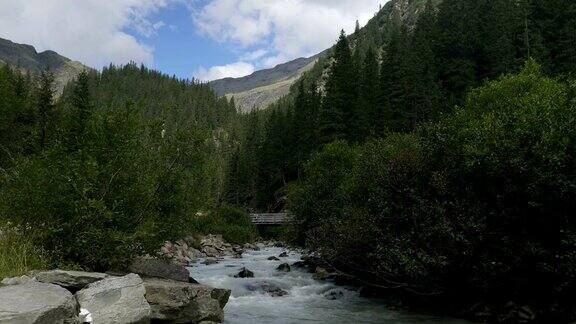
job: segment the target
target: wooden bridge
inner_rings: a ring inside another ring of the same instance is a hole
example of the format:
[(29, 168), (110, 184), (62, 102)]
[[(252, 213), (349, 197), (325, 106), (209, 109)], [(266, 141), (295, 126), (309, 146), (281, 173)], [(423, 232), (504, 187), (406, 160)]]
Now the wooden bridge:
[(285, 225), (291, 222), (291, 220), (287, 213), (263, 213), (259, 214), (252, 214), (250, 215), (252, 219), (252, 223), (256, 225), (267, 226), (276, 226)]

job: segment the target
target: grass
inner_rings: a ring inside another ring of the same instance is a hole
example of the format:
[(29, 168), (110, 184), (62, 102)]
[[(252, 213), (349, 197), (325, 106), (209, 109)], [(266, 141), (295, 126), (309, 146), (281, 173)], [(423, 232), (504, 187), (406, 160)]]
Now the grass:
[(12, 232), (4, 232), (0, 232), (0, 279), (10, 277), (20, 276), (26, 274), (31, 270), (41, 269), (45, 269), (47, 265), (47, 261), (42, 251), (26, 238)]

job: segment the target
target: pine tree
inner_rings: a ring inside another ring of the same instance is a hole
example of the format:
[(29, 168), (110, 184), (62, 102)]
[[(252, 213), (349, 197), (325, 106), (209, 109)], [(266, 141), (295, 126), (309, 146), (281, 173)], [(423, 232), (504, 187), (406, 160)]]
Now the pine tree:
[(41, 71), (40, 80), (40, 84), (37, 95), (37, 102), (36, 102), (40, 132), (39, 142), (40, 146), (42, 148), (46, 147), (49, 124), (54, 112), (53, 113), (54, 106), (53, 102), (54, 90), (53, 91), (54, 83), (54, 78), (53, 73), (47, 70)]
[(379, 84), (379, 67), (377, 55), (374, 49), (370, 46), (365, 56), (359, 72), (360, 76), (358, 102), (355, 111), (355, 116), (354, 120), (356, 124), (354, 128), (356, 131), (355, 140), (360, 141), (369, 136), (374, 136), (378, 133), (376, 120), (384, 117), (380, 115), (378, 110), (379, 106), (378, 98)]
[(89, 84), (89, 78), (87, 72), (82, 72), (78, 77), (73, 89), (71, 101), (72, 104), (69, 122), (69, 135), (68, 133), (69, 148), (74, 150), (81, 146), (82, 137), (84, 136), (86, 126), (91, 113), (92, 105)]
[(352, 135), (348, 126), (354, 117), (353, 110), (357, 96), (356, 75), (351, 51), (348, 40), (344, 31), (342, 31), (334, 53), (334, 61), (332, 65), (329, 77), (326, 84), (326, 95), (324, 99), (320, 116), (321, 140), (324, 144), (339, 139), (349, 139)]

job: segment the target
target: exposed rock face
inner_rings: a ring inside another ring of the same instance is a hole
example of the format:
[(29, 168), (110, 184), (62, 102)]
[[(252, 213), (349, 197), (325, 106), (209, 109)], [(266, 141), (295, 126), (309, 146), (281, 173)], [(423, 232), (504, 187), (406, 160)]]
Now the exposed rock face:
[(82, 72), (90, 69), (79, 62), (73, 61), (53, 51), (46, 51), (38, 53), (34, 47), (26, 44), (19, 44), (0, 38), (0, 61), (15, 67), (23, 71), (35, 74), (39, 73), (47, 68), (54, 73), (55, 81), (56, 95), (59, 96), (62, 92), (66, 84), (77, 77)]
[(135, 260), (129, 268), (130, 272), (138, 274), (144, 277), (150, 277), (167, 279), (184, 282), (190, 282), (190, 276), (189, 272), (185, 267), (178, 265), (169, 263), (163, 260), (155, 258), (141, 258), (136, 260)]
[(252, 278), (254, 277), (254, 273), (251, 271), (245, 268), (242, 268), (240, 272), (233, 277), (238, 278)]
[(223, 309), (229, 298), (231, 290), (213, 288), (202, 285), (194, 284), (151, 278), (145, 278), (144, 283), (146, 290), (146, 296), (152, 311), (151, 316), (153, 320), (166, 321), (173, 323), (197, 323), (205, 321), (214, 322), (222, 322), (224, 318), (224, 314)]
[(65, 324), (78, 323), (78, 305), (73, 295), (67, 290), (56, 285), (42, 283), (33, 281), (30, 281), (23, 284), (0, 287), (0, 323), (29, 324), (42, 324), (46, 323)]
[(129, 274), (123, 277), (109, 277), (89, 285), (75, 294), (81, 308), (88, 310), (91, 313), (94, 324), (103, 323), (107, 324), (124, 323), (149, 323), (151, 311), (150, 306), (145, 298), (145, 288), (142, 280), (137, 274)]
[(284, 258), (288, 257), (288, 253), (286, 252), (282, 252), (279, 256), (280, 258)]
[(258, 71), (248, 76), (240, 78), (227, 78), (210, 82), (211, 87), (221, 96), (225, 95), (229, 98), (234, 97), (238, 109), (247, 113), (253, 109), (259, 109), (264, 108), (289, 93), (291, 87), (301, 76), (305, 72), (313, 67), (319, 56), (323, 55), (323, 53), (309, 58), (300, 58), (278, 65), (273, 68)]
[(103, 279), (109, 276), (103, 273), (73, 271), (55, 270), (47, 271), (40, 272), (35, 274), (35, 278), (40, 282), (54, 284), (65, 288), (72, 291), (76, 291), (83, 288), (89, 284)]
[(279, 258), (275, 256), (272, 256), (270, 257), (266, 260), (273, 261), (277, 261), (281, 260)]

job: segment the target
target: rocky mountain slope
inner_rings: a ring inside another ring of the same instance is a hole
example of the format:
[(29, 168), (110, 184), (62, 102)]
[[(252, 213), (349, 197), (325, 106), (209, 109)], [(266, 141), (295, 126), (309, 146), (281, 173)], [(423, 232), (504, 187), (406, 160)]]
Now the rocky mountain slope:
[(18, 44), (8, 40), (0, 38), (0, 63), (8, 64), (18, 68), (24, 71), (36, 74), (47, 68), (54, 73), (55, 79), (56, 91), (57, 95), (61, 93), (67, 83), (76, 77), (83, 71), (90, 68), (76, 61), (73, 61), (53, 51), (46, 51), (38, 53), (33, 46), (24, 44)]
[(309, 58), (299, 58), (289, 62), (278, 65), (274, 68), (257, 71), (250, 75), (242, 78), (228, 78), (217, 80), (210, 82), (211, 86), (218, 95), (225, 95), (229, 98), (234, 98), (237, 106), (241, 111), (247, 112), (253, 109), (261, 109), (276, 101), (280, 98), (288, 94), (292, 85), (301, 77), (303, 73), (311, 69), (322, 55), (326, 54), (324, 52)]
[[(240, 78), (228, 78), (209, 82), (217, 94), (235, 99), (236, 106), (242, 111), (247, 112), (252, 110), (265, 108), (282, 97), (289, 94), (291, 86), (295, 83), (307, 72), (322, 86), (322, 78), (330, 64), (329, 60), (331, 53), (331, 49), (327, 49), (321, 53), (309, 58), (300, 58), (277, 66), (271, 69), (258, 71), (248, 76)], [(370, 43), (382, 46), (386, 43), (393, 25), (400, 24), (409, 29), (413, 27), (428, 0), (391, 0), (357, 33), (350, 36), (352, 45)], [(442, 0), (431, 0), (436, 5)]]

